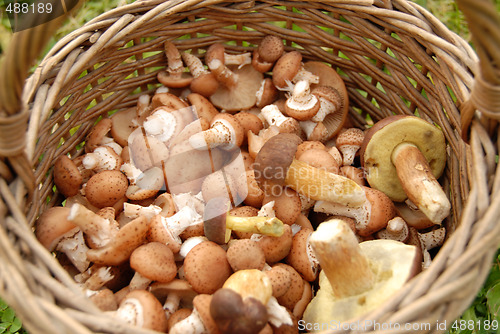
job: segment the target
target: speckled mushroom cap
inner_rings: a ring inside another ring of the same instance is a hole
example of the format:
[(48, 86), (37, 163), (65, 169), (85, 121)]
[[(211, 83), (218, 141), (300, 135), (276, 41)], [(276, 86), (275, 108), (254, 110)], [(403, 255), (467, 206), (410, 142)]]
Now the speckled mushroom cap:
[(187, 255), (184, 261), (184, 270), (187, 281), (189, 282), (195, 291), (201, 294), (211, 294), (221, 287), (232, 272), (231, 268), (227, 260), (226, 252), (220, 246), (213, 242), (209, 241), (203, 241), (194, 247)]
[(290, 286), (286, 293), (277, 299), (280, 305), (285, 307), (290, 310), (292, 310), (297, 302), (301, 299), (303, 292), (304, 281), (298, 272), (291, 266), (287, 264), (281, 263), (277, 263), (275, 266), (281, 267), (285, 269), (289, 272), (290, 276)]
[(126, 294), (120, 304), (122, 308), (126, 304), (130, 304), (134, 306), (136, 310), (134, 313), (139, 317), (136, 321), (136, 325), (137, 325), (143, 328), (154, 330), (161, 332), (165, 332), (167, 327), (167, 319), (161, 304), (152, 293), (146, 290), (135, 290)]
[(177, 268), (172, 250), (165, 244), (158, 242), (150, 242), (136, 248), (132, 253), (130, 257), (130, 267), (143, 276), (151, 280), (166, 283), (172, 281), (177, 274)]
[(396, 169), (392, 162), (391, 157), (393, 151), (398, 144), (405, 142), (411, 143), (417, 146), (428, 162), (432, 172), (436, 179), (440, 177), (444, 169), (446, 162), (446, 143), (443, 133), (435, 126), (420, 118), (413, 116), (394, 115), (386, 118), (378, 122), (366, 133), (364, 142), (360, 150), (361, 163), (366, 172), (366, 178), (371, 187), (382, 191), (394, 201), (402, 202), (408, 197), (404, 191), (398, 178)]
[(215, 322), (210, 313), (210, 304), (212, 300), (212, 295), (208, 294), (200, 294), (193, 298), (193, 306), (197, 311), (200, 318), (208, 333), (220, 333)]
[(35, 234), (40, 243), (49, 251), (53, 251), (62, 236), (72, 230), (78, 228), (77, 225), (67, 219), (70, 211), (70, 207), (59, 207), (55, 206), (48, 209), (40, 215), (35, 224)]
[(247, 269), (255, 269), (262, 270), (266, 262), (265, 254), (261, 247), (258, 245), (256, 241), (249, 239), (236, 239), (229, 242), (229, 247), (227, 251), (227, 258), (229, 263), (234, 272), (235, 271)]
[(110, 130), (112, 126), (112, 122), (110, 118), (103, 118), (95, 125), (89, 133), (86, 138), (85, 145), (85, 153), (91, 152), (98, 146), (100, 145), (102, 140)]
[(54, 163), (54, 182), (58, 190), (66, 197), (70, 197), (78, 194), (79, 190), (83, 183), (83, 177), (75, 163), (69, 157), (65, 155), (61, 155)]
[(284, 224), (284, 232), (282, 236), (278, 237), (269, 236), (261, 235), (256, 239), (259, 245), (265, 253), (266, 261), (267, 263), (272, 264), (277, 262), (285, 258), (289, 252), (291, 248), (293, 235), (290, 225)]
[(128, 187), (128, 181), (126, 176), (121, 172), (117, 170), (113, 170), (109, 171), (102, 171), (92, 176), (86, 184), (85, 189), (85, 196), (91, 204), (99, 208), (112, 206), (117, 202), (124, 197)]
[(319, 263), (315, 257), (314, 252), (308, 242), (310, 236), (313, 231), (306, 229), (302, 229), (294, 235), (291, 249), (289, 253), (286, 258), (286, 262), (290, 265), (307, 281), (311, 282), (315, 280), (317, 276)]
[(272, 79), (275, 86), (279, 89), (283, 89), (289, 86), (287, 82), (291, 82), (302, 66), (302, 54), (297, 51), (289, 51), (291, 52), (284, 53), (276, 62), (273, 68), (273, 74)]

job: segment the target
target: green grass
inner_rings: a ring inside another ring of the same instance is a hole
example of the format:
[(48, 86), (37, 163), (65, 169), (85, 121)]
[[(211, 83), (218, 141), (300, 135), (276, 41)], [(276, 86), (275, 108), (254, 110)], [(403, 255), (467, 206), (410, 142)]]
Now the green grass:
[[(449, 334), (475, 334), (500, 333), (498, 327), (500, 304), (500, 254), (497, 254), (488, 279), (472, 304), (456, 322), (457, 328), (450, 329)], [(84, 2), (80, 9), (72, 15), (65, 25), (59, 30), (49, 43), (45, 50), (49, 50), (58, 39), (105, 11), (123, 4), (132, 2), (132, 0), (89, 0)], [(454, 0), (413, 0), (417, 3), (428, 9), (450, 29), (469, 41), (470, 35), (462, 13), (458, 10)], [(0, 334), (7, 333), (18, 333), (23, 334), (27, 333), (22, 327), (20, 320), (16, 317), (15, 312), (0, 299)], [(10, 37), (8, 21), (3, 12), (0, 15), (0, 53), (5, 47)], [(494, 325), (497, 320), (497, 328), (493, 331), (494, 326), (487, 330), (485, 324)], [(500, 1), (496, 1), (497, 7), (500, 12)]]

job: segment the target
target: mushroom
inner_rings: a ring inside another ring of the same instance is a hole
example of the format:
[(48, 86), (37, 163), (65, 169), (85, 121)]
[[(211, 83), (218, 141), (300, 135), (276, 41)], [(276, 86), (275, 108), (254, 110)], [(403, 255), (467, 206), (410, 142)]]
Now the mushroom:
[(77, 166), (69, 157), (65, 155), (61, 155), (54, 163), (54, 172), (53, 170), (54, 183), (59, 191), (66, 197), (71, 197), (77, 195), (83, 183), (83, 177), (79, 170)]
[(346, 165), (348, 166), (341, 166), (339, 170), (339, 174), (344, 176), (354, 181), (361, 186), (366, 186), (366, 183), (364, 177), (364, 171), (361, 169), (357, 167), (350, 165)]
[(111, 136), (113, 137), (114, 141), (123, 147), (128, 144), (128, 138), (130, 134), (134, 131), (137, 125), (133, 124), (133, 121), (136, 117), (136, 108), (129, 108), (122, 111), (117, 112), (110, 117), (112, 121), (112, 125), (110, 131)]
[(247, 131), (248, 152), (251, 158), (255, 159), (255, 158), (262, 147), (268, 139), (280, 133), (279, 128), (271, 125), (267, 128), (262, 129), (256, 136), (252, 131)]
[(85, 196), (91, 204), (99, 208), (112, 206), (117, 202), (124, 197), (128, 187), (128, 181), (126, 176), (118, 170), (105, 170), (93, 175), (86, 184), (85, 189)]
[(320, 141), (316, 141), (306, 140), (301, 143), (297, 146), (297, 150), (295, 154), (295, 159), (299, 159), (302, 153), (303, 153), (310, 149), (319, 149), (327, 151), (326, 146), (321, 142)]
[(321, 122), (317, 122), (309, 120), (304, 121), (299, 122), (301, 128), (306, 136), (307, 140), (312, 141), (326, 142), (328, 138), (328, 130), (325, 125)]
[(251, 240), (255, 240), (263, 250), (266, 258), (266, 263), (272, 264), (277, 262), (285, 258), (289, 253), (291, 248), (293, 235), (290, 225), (284, 224), (283, 227), (283, 231), (282, 235), (278, 237), (274, 236), (270, 236), (261, 234), (254, 234), (251, 236)]
[(71, 221), (67, 219), (70, 209), (66, 207), (55, 206), (48, 209), (41, 214), (37, 219), (35, 223), (35, 234), (38, 240), (47, 250), (51, 252), (56, 250), (64, 253), (79, 272), (84, 272), (88, 267), (90, 263), (86, 255), (88, 248), (85, 242), (82, 232), (78, 226)]
[(205, 97), (209, 97), (216, 92), (219, 86), (219, 83), (213, 74), (205, 68), (203, 64), (199, 58), (191, 53), (184, 52), (180, 54), (190, 71), (193, 77), (193, 79), (190, 85), (190, 89), (193, 93), (197, 93)]
[(308, 240), (314, 230), (302, 229), (294, 235), (290, 251), (286, 258), (286, 262), (294, 268), (306, 281), (311, 282), (316, 279), (319, 269), (319, 263)]
[(395, 206), (397, 214), (403, 218), (408, 225), (413, 227), (418, 230), (425, 229), (436, 225), (421, 211), (413, 205), (408, 205), (407, 203), (397, 202), (396, 201)]
[(285, 111), (287, 115), (292, 117), (299, 121), (303, 121), (310, 120), (318, 111), (320, 107), (320, 102), (317, 96), (313, 94), (311, 94), (309, 81), (302, 80), (297, 82), (293, 88), (291, 96), (286, 100), (285, 107)]
[(310, 119), (315, 122), (320, 122), (324, 121), (327, 116), (332, 114), (340, 118), (338, 123), (344, 124), (347, 114), (342, 114), (343, 100), (338, 91), (334, 88), (330, 86), (320, 85), (316, 85), (310, 92), (319, 99), (320, 103), (320, 107), (318, 112)]
[(301, 143), (301, 139), (295, 135), (291, 134), (278, 134), (267, 141), (259, 152), (255, 160), (254, 166), (256, 179), (265, 192), (266, 188), (278, 186), (279, 187), (286, 185), (293, 189), (300, 194), (315, 200), (322, 200), (354, 206), (362, 205), (366, 200), (364, 189), (353, 181), (345, 177), (322, 170), (311, 166), (306, 163), (294, 159), (297, 147)]
[(210, 306), (212, 298), (212, 295), (206, 294), (200, 294), (193, 298), (193, 311), (189, 316), (175, 324), (169, 331), (170, 334), (188, 334), (211, 333), (217, 333), (219, 328), (210, 314)]
[(281, 297), (287, 292), (291, 285), (291, 275), (287, 269), (283, 267), (275, 265), (276, 266), (270, 267), (262, 271), (267, 275), (271, 282), (273, 292), (272, 295), (277, 298)]
[(111, 129), (112, 125), (112, 120), (109, 118), (103, 118), (98, 122), (97, 122), (88, 134), (85, 141), (85, 152), (88, 153), (93, 151), (97, 147), (107, 142), (106, 136)]
[[(148, 108), (148, 111), (153, 111), (158, 108), (163, 108), (171, 112), (174, 112), (178, 110), (183, 110), (189, 106), (185, 101), (178, 96), (174, 94), (164, 91), (157, 90), (151, 99), (151, 102)], [(192, 119), (191, 114), (187, 113), (180, 114), (185, 117), (187, 116), (185, 123), (189, 123), (188, 119)], [(147, 113), (142, 117), (147, 117), (148, 115)]]
[(335, 158), (324, 149), (318, 148), (312, 148), (303, 152), (297, 160), (304, 162), (312, 166), (335, 174), (339, 174), (339, 166)]
[(258, 134), (264, 127), (263, 121), (256, 115), (252, 113), (244, 111), (241, 111), (233, 115), (243, 128), (244, 140), (243, 144), (247, 142), (247, 134), (249, 130), (254, 134)]
[(451, 203), (437, 180), (443, 172), (446, 162), (446, 145), (444, 136), (441, 130), (424, 120), (414, 116), (407, 116), (395, 115), (384, 119), (376, 123), (367, 133), (360, 153), (362, 165), (366, 172), (366, 178), (371, 187), (381, 190), (394, 201), (400, 202), (408, 198), (435, 224), (439, 224), (450, 214)]
[(240, 270), (251, 269), (255, 269), (262, 270), (266, 262), (264, 251), (262, 249), (255, 240), (247, 239), (237, 239), (230, 241), (229, 246), (227, 250), (227, 257), (228, 261), (232, 268), (235, 272)]
[(311, 235), (310, 242), (319, 261), (322, 269), (319, 280), (320, 288), (318, 292), (306, 309), (303, 317), (304, 323), (325, 323), (333, 321), (340, 322), (348, 321), (374, 309), (398, 290), (420, 270), (420, 263), (416, 263), (417, 251), (415, 247), (392, 240), (378, 240), (366, 241), (359, 244), (355, 235), (348, 225), (338, 219), (332, 219), (320, 224), (315, 232)]
[(275, 104), (271, 104), (266, 106), (261, 109), (261, 114), (269, 125), (273, 125), (277, 127), (280, 133), (292, 133), (300, 135), (301, 131), (300, 124), (295, 118), (291, 117), (284, 116)]
[(407, 223), (400, 217), (397, 216), (388, 221), (387, 227), (381, 230), (376, 233), (376, 237), (379, 239), (387, 239), (394, 240), (405, 243), (409, 240), (410, 236), (409, 229)]
[(185, 280), (175, 278), (171, 281), (166, 283), (156, 282), (152, 283), (149, 287), (149, 291), (155, 295), (160, 300), (165, 300), (163, 307), (165, 314), (168, 320), (177, 311), (181, 305), (189, 306), (192, 305), (193, 299), (197, 294), (192, 288), (190, 284)]
[(183, 88), (189, 86), (193, 80), (193, 76), (188, 72), (184, 72), (184, 67), (180, 53), (176, 46), (170, 41), (166, 41), (164, 44), (165, 53), (167, 58), (168, 66), (165, 71), (160, 71), (157, 76), (159, 82), (165, 86), (171, 88)]
[(84, 168), (93, 170), (96, 172), (100, 172), (106, 170), (118, 170), (122, 166), (123, 160), (119, 154), (115, 150), (108, 146), (97, 146), (93, 152), (86, 153), (83, 158), (82, 163)]
[(277, 301), (286, 308), (291, 311), (300, 300), (302, 298), (304, 286), (304, 281), (300, 274), (291, 266), (287, 264), (283, 263), (277, 263), (272, 267), (280, 267), (288, 271), (290, 281), (290, 285), (286, 292), (281, 297), (277, 297)]
[(395, 216), (395, 210), (393, 202), (381, 191), (368, 187), (364, 187), (366, 196), (366, 202), (362, 206), (353, 207), (337, 203), (322, 201), (317, 201), (314, 207), (314, 211), (333, 215), (347, 216), (346, 217), (354, 218), (356, 222), (356, 228), (359, 235), (364, 236), (368, 236), (386, 227), (389, 220)]
[(211, 102), (203, 95), (198, 93), (193, 92), (187, 95), (186, 99), (194, 108), (197, 116), (201, 119), (205, 119), (209, 124), (212, 120), (219, 112)]
[[(252, 298), (256, 300), (266, 307), (269, 321), (272, 325), (279, 326), (284, 323), (292, 324), (292, 322), (284, 307), (277, 302), (276, 298), (272, 296), (272, 287), (271, 282), (267, 275), (260, 270), (252, 269), (238, 271), (231, 275), (226, 281), (223, 286), (223, 289), (229, 289), (234, 291), (241, 296), (243, 302)], [(263, 328), (267, 321), (264, 321)], [(216, 307), (219, 305), (213, 305)]]
[(165, 244), (158, 242), (150, 242), (136, 248), (130, 255), (130, 267), (135, 270), (135, 274), (130, 282), (129, 286), (131, 290), (140, 289), (146, 289), (152, 281), (167, 283), (173, 280), (177, 273), (177, 268), (172, 250)]
[(228, 199), (223, 197), (217, 197), (208, 201), (205, 208), (204, 217), (204, 229), (206, 237), (210, 240), (217, 243), (222, 244), (227, 242), (229, 238), (229, 234), (227, 230), (232, 231), (257, 233), (259, 234), (279, 237), (283, 235), (284, 231), (284, 225), (282, 221), (275, 217), (243, 216), (237, 216), (232, 214), (228, 211), (229, 207)]
[(154, 330), (160, 332), (165, 332), (167, 328), (167, 320), (161, 304), (152, 293), (146, 290), (135, 290), (126, 294), (122, 301), (121, 301), (117, 310), (109, 313), (122, 320), (128, 323), (142, 328)]
[(275, 62), (283, 55), (284, 51), (284, 44), (281, 38), (274, 35), (266, 35), (260, 42), (258, 47), (254, 50), (252, 60), (252, 66), (258, 71), (262, 73), (267, 72), (272, 69)]
[(182, 241), (179, 237), (174, 235), (172, 231), (168, 228), (163, 220), (160, 215), (156, 215), (155, 217), (151, 219), (150, 226), (147, 237), (148, 241), (153, 242), (160, 242), (168, 246), (174, 254), (178, 254), (181, 248)]
[(115, 236), (104, 246), (96, 249), (89, 249), (87, 252), (87, 258), (91, 261), (97, 264), (116, 266), (121, 264), (128, 260), (133, 250), (145, 242), (147, 233), (149, 229), (149, 222), (144, 216), (139, 216), (119, 229)]
[(119, 230), (118, 224), (113, 220), (104, 218), (102, 215), (95, 213), (79, 203), (75, 203), (71, 207), (68, 212), (66, 219), (79, 227), (82, 232), (86, 235), (88, 243), (93, 247), (97, 248), (105, 246), (107, 244), (115, 237)]
[[(320, 100), (322, 104), (322, 107), (327, 107), (329, 110), (329, 102), (327, 101), (332, 94), (328, 92), (332, 89), (338, 93), (339, 100), (334, 102), (334, 104), (339, 104), (337, 111), (328, 113), (323, 120), (323, 122), (328, 131), (327, 140), (333, 138), (342, 128), (346, 122), (348, 114), (349, 98), (344, 82), (335, 69), (325, 63), (318, 61), (308, 61), (304, 63), (304, 69), (313, 74), (319, 76), (318, 85), (312, 85), (312, 91)], [(323, 111), (318, 111), (317, 116), (319, 117), (323, 115)], [(326, 89), (322, 88), (324, 87), (329, 87)]]
[(310, 83), (319, 83), (319, 77), (305, 70), (302, 61), (302, 56), (300, 52), (296, 51), (291, 51), (283, 54), (276, 62), (273, 68), (272, 80), (275, 86), (280, 90), (291, 90), (292, 84), (304, 79)]
[(285, 224), (292, 225), (297, 219), (301, 212), (301, 201), (299, 196), (297, 192), (287, 187), (283, 187), (278, 194), (272, 193), (266, 193), (264, 198), (262, 204), (265, 205), (273, 201), (274, 203), (272, 207), (277, 218), (281, 220)]
[(262, 328), (267, 324), (268, 316), (266, 307), (258, 300), (252, 297), (243, 298), (240, 294), (233, 290), (228, 288), (223, 288), (216, 291), (213, 295), (210, 305), (210, 311), (211, 315), (218, 327), (220, 333), (225, 334), (235, 333), (250, 334), (259, 333)]
[(263, 79), (259, 88), (256, 94), (257, 99), (255, 106), (258, 108), (262, 108), (267, 105), (271, 104), (277, 100), (279, 96), (279, 91), (274, 85), (271, 78), (267, 78), (269, 77)]
[(355, 157), (358, 151), (363, 143), (364, 137), (364, 133), (362, 129), (356, 128), (346, 128), (348, 129), (341, 130), (336, 139), (336, 146), (338, 150), (342, 153), (343, 159), (343, 165), (352, 165)]
[(210, 96), (211, 102), (217, 107), (222, 110), (233, 113), (237, 111), (248, 109), (254, 106), (257, 99), (256, 94), (260, 87), (263, 77), (262, 73), (255, 70), (252, 65), (246, 65), (240, 68), (236, 68), (233, 66), (227, 67), (224, 63), (224, 59), (217, 55), (212, 56), (210, 51), (218, 47), (220, 44), (213, 44), (208, 48), (205, 60), (210, 70), (216, 77), (220, 84), (216, 92)]
[(227, 150), (231, 150), (241, 145), (244, 137), (243, 128), (236, 118), (233, 115), (224, 113), (218, 113), (212, 120), (209, 129), (192, 135), (189, 139), (189, 143), (193, 148), (201, 150), (211, 149), (215, 147), (219, 147)]
[(191, 315), (192, 313), (192, 309), (190, 308), (181, 308), (176, 311), (168, 318), (167, 323), (167, 332), (170, 333), (172, 327), (177, 323), (185, 319)]
[(187, 254), (184, 260), (184, 271), (186, 279), (191, 285), (195, 291), (201, 294), (211, 294), (221, 287), (232, 272), (231, 267), (228, 262), (226, 252), (220, 246), (213, 242), (209, 241), (203, 241), (191, 249)]

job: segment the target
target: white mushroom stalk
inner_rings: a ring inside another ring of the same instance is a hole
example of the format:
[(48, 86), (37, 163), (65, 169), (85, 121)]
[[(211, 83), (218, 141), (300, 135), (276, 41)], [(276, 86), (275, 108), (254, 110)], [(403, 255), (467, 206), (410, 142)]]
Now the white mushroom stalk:
[(201, 216), (203, 216), (205, 203), (204, 202), (200, 191), (198, 194), (194, 195), (191, 193), (181, 193), (172, 195), (175, 206), (177, 210), (179, 210), (184, 207), (189, 207), (195, 211)]
[(176, 117), (176, 113), (170, 112), (166, 109), (162, 108), (157, 108), (151, 115), (147, 117), (143, 124), (145, 132), (147, 136), (152, 136), (158, 138), (161, 142), (167, 143), (174, 135), (176, 133), (180, 132), (179, 127), (182, 127), (182, 122), (180, 121), (180, 117)]
[(152, 205), (152, 204), (148, 206), (147, 207), (136, 204), (125, 202), (124, 205), (124, 210), (123, 212), (126, 217), (134, 219), (140, 216), (144, 216), (149, 219), (151, 219), (162, 212), (162, 208), (156, 205)]
[(266, 306), (269, 319), (268, 320), (272, 325), (278, 328), (283, 325), (287, 325), (292, 326), (293, 322), (290, 315), (285, 307), (279, 304), (277, 300), (274, 296), (271, 296)]
[(62, 252), (67, 256), (70, 261), (80, 272), (84, 272), (89, 266), (90, 262), (87, 258), (86, 254), (89, 248), (86, 244), (84, 239), (83, 232), (79, 229), (73, 229), (74, 234), (70, 235), (65, 235), (57, 245), (56, 250)]
[(126, 176), (129, 181), (130, 185), (134, 185), (136, 184), (138, 179), (143, 173), (143, 171), (136, 167), (134, 164), (130, 163), (123, 163), (120, 169)]
[(370, 219), (371, 213), (371, 204), (369, 201), (365, 201), (362, 205), (354, 207), (332, 202), (328, 202), (320, 200), (315, 202), (313, 210), (316, 212), (352, 218), (356, 221), (356, 229), (364, 229), (368, 223)]
[(224, 53), (224, 61), (225, 65), (235, 65), (239, 68), (252, 63), (252, 53), (249, 52), (237, 54), (229, 54), (225, 52)]
[(310, 87), (310, 83), (305, 80), (301, 80), (296, 83), (293, 89), (292, 94), (287, 100), (287, 104), (292, 108), (297, 109), (310, 109), (314, 107), (318, 103), (318, 99), (315, 95), (311, 94)]
[(106, 283), (112, 280), (114, 276), (111, 272), (111, 266), (103, 266), (96, 269), (90, 268), (86, 271), (80, 274), (75, 276), (75, 280), (81, 283), (82, 288), (86, 291), (87, 295), (90, 295), (101, 289)]
[(189, 138), (189, 143), (193, 148), (203, 150), (207, 149), (211, 149), (224, 144), (224, 147), (231, 148), (236, 146), (236, 135), (235, 130), (232, 124), (224, 119), (218, 119), (211, 125), (210, 129), (197, 133), (193, 135)]
[(207, 328), (203, 323), (200, 317), (198, 310), (194, 308), (191, 314), (186, 318), (178, 322), (173, 326), (169, 332), (171, 334), (196, 334), (207, 333)]
[(79, 226), (82, 231), (86, 234), (97, 247), (102, 247), (109, 243), (118, 232), (119, 229), (117, 224), (112, 223), (111, 221), (100, 216), (79, 203), (75, 203), (71, 208), (69, 213), (68, 220)]
[(196, 56), (190, 53), (186, 52), (181, 52), (181, 56), (184, 61), (189, 69), (192, 75), (196, 78), (209, 73), (209, 72), (204, 66), (201, 60)]
[(178, 239), (180, 241), (179, 235), (187, 228), (190, 226), (198, 224), (203, 223), (202, 216), (197, 213), (196, 211), (189, 207), (183, 207), (171, 217), (165, 217), (161, 216), (161, 220), (166, 229), (170, 230), (174, 238)]
[(310, 119), (315, 122), (319, 122), (323, 121), (326, 116), (337, 111), (337, 105), (328, 100), (322, 97), (319, 97), (320, 105), (320, 107), (317, 113)]
[(218, 80), (226, 86), (229, 87), (233, 87), (237, 84), (238, 80), (238, 75), (228, 68), (221, 60), (217, 59), (213, 59), (207, 63), (208, 67), (212, 73), (216, 76), (217, 80)]
[(289, 118), (283, 115), (283, 114), (276, 105), (272, 104), (266, 106), (262, 108), (260, 113), (268, 124), (271, 125), (275, 125), (279, 127), (282, 124)]
[(86, 153), (82, 161), (82, 164), (85, 169), (96, 170), (94, 171), (98, 172), (105, 170), (113, 170), (120, 166), (122, 162), (122, 160), (112, 147), (108, 146), (99, 146), (92, 152)]

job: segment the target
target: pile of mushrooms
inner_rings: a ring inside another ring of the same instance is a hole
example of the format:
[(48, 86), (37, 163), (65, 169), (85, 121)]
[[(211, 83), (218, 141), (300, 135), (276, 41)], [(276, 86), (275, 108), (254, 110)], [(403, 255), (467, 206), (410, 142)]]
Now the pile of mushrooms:
[(166, 66), (157, 76), (162, 85), (153, 96), (142, 95), (135, 106), (101, 119), (89, 133), (82, 154), (57, 158), (54, 165), (54, 183), (65, 199), (62, 205), (45, 210), (36, 221), (35, 232), (39, 242), (54, 254), (90, 299), (105, 312), (133, 325), (169, 333), (298, 333), (298, 321), (312, 322), (347, 321), (371, 310), (432, 261), (429, 250), (440, 247), (447, 233), (442, 223), (450, 213), (450, 203), (438, 180), (445, 167), (446, 143), (439, 128), (414, 116), (392, 116), (366, 129), (353, 128), (348, 117), (349, 96), (341, 78), (331, 66), (317, 61), (305, 61), (298, 51), (286, 51), (282, 39), (266, 35), (255, 49), (239, 54), (227, 52), (222, 44), (214, 44), (203, 54), (178, 50), (174, 42), (165, 42)]

